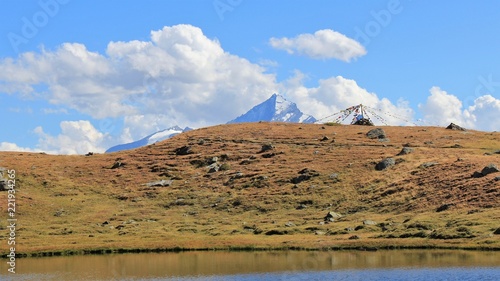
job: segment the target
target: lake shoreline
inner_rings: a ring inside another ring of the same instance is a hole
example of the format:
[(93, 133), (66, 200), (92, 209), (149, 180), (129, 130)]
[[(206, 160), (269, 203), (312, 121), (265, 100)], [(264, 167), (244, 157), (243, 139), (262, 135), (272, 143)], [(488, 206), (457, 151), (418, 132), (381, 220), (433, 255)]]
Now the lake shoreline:
[[(431, 246), (427, 245), (419, 246), (394, 246), (390, 245), (380, 246), (354, 245), (348, 245), (344, 246), (320, 247), (265, 247), (243, 246), (217, 247), (185, 248), (181, 247), (163, 248), (101, 248), (89, 249), (67, 250), (43, 251), (26, 252), (16, 253), (16, 258), (41, 257), (69, 256), (84, 255), (102, 255), (117, 254), (140, 253), (165, 253), (196, 252), (223, 251), (230, 252), (256, 252), (279, 251), (367, 251), (390, 250), (451, 250), (474, 251), (500, 251), (499, 247), (482, 247), (472, 246), (468, 247), (454, 246)], [(8, 259), (5, 253), (1, 255), (1, 259)]]

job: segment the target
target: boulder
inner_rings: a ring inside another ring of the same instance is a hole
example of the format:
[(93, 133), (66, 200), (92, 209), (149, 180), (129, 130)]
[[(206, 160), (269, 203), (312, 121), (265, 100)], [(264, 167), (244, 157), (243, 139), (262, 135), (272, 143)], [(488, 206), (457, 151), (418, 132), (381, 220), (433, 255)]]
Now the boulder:
[(398, 156), (405, 155), (409, 154), (413, 152), (413, 148), (407, 147), (403, 147), (401, 151), (397, 154)]
[(375, 169), (379, 171), (384, 170), (390, 167), (395, 165), (396, 162), (395, 161), (393, 158), (387, 158), (376, 164)]
[(328, 212), (326, 216), (324, 217), (324, 221), (331, 222), (335, 221), (334, 220), (342, 217), (342, 215), (338, 213), (334, 212)]
[(385, 131), (381, 128), (376, 128), (371, 130), (366, 134), (368, 138), (373, 139), (377, 139), (375, 138), (381, 139), (385, 139), (387, 137)]
[(500, 235), (500, 227), (496, 229), (493, 234), (498, 235)]
[(483, 174), (485, 176), (489, 174), (498, 172), (500, 171), (496, 165), (492, 163), (482, 169), (481, 174)]
[(193, 152), (191, 147), (189, 146), (182, 146), (182, 147), (175, 149), (175, 154), (180, 156), (185, 155), (192, 154)]
[(451, 124), (447, 126), (449, 127), (446, 127), (446, 129), (455, 130), (466, 131), (466, 129), (460, 126), (453, 123), (449, 123)]
[(266, 144), (262, 145), (260, 152), (261, 153), (275, 149), (273, 148), (275, 147), (271, 144)]

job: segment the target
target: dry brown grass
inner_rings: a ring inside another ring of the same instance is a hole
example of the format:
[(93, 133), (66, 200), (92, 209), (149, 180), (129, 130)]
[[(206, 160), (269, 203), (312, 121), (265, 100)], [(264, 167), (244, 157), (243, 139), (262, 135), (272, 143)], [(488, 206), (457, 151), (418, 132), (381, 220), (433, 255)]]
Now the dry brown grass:
[[(494, 174), (481, 178), (471, 178), (472, 174), (490, 163), (500, 164), (500, 154), (484, 155), (500, 149), (500, 134), (475, 131), (461, 132), (435, 127), (384, 127), (390, 142), (367, 139), (365, 133), (374, 127), (313, 125), (274, 123), (251, 123), (217, 126), (191, 131), (157, 144), (130, 151), (89, 156), (59, 156), (29, 153), (7, 152), (0, 153), (0, 166), (17, 170), (16, 191), (18, 227), (16, 235), (18, 253), (31, 253), (104, 249), (239, 248), (268, 248), (421, 247), (500, 248), (499, 235), (492, 234), (500, 225), (500, 182), (493, 179), (500, 174)], [(375, 171), (374, 165), (385, 157), (394, 157), (399, 164), (387, 170)], [(290, 182), (305, 168), (318, 175), (297, 184)], [(207, 164), (215, 156), (224, 167), (223, 171), (208, 173)], [(161, 179), (174, 179), (170, 187), (151, 188), (144, 184)], [(331, 210), (345, 216), (332, 223), (322, 224), (323, 218)], [(194, 154), (176, 156), (175, 149), (189, 144)], [(406, 143), (415, 150), (410, 155), (396, 156)], [(0, 212), (6, 214), (6, 192), (0, 192)], [(273, 151), (260, 152), (263, 144), (273, 144)], [(7, 231), (4, 226), (0, 231), (0, 240), (6, 240)], [(110, 169), (117, 160), (126, 165), (116, 169)], [(420, 167), (425, 162), (435, 162), (439, 164), (426, 168)], [(374, 220), (377, 225), (363, 225), (363, 220)], [(444, 204), (451, 206), (446, 211), (436, 212)], [(7, 243), (1, 243), (1, 252), (7, 253)], [(336, 179), (329, 177), (334, 173), (339, 174)], [(355, 235), (360, 239), (349, 239)]]

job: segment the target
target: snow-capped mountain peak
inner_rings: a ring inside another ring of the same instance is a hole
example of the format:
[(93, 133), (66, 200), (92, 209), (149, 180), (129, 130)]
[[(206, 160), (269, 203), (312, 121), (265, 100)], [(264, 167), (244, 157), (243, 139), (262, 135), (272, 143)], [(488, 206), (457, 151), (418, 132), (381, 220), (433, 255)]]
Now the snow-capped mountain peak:
[(159, 131), (145, 137), (137, 141), (129, 143), (117, 145), (112, 147), (108, 149), (105, 153), (109, 153), (119, 151), (132, 149), (137, 148), (155, 143), (172, 137), (180, 133), (192, 130), (191, 128), (187, 127), (183, 129), (178, 126), (174, 126), (163, 130)]
[(314, 123), (316, 120), (313, 116), (307, 115), (300, 111), (295, 103), (288, 101), (281, 95), (275, 93), (267, 100), (255, 106), (249, 111), (233, 120), (228, 122), (229, 123), (256, 122), (260, 121), (281, 122), (310, 123)]

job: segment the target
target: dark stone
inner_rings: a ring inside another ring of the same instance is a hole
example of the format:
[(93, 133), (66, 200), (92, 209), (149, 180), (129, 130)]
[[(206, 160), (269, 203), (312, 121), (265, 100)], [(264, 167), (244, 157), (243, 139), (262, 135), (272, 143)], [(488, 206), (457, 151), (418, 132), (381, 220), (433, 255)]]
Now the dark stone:
[(85, 156), (91, 156), (95, 154), (92, 152), (87, 152), (89, 153), (85, 154)]
[(480, 172), (475, 171), (472, 176), (474, 178), (480, 178), (485, 176)]
[(261, 153), (275, 149), (273, 148), (275, 147), (271, 144), (266, 144), (262, 145), (260, 152)]
[(375, 169), (379, 171), (384, 170), (390, 167), (395, 165), (396, 162), (395, 161), (393, 158), (387, 158), (376, 164)]
[(498, 176), (493, 179), (496, 181), (500, 181), (500, 176)]
[(441, 206), (437, 208), (436, 212), (440, 212), (445, 211), (449, 209), (451, 208), (449, 207), (451, 207), (455, 204), (445, 204), (441, 205)]
[(300, 175), (296, 177), (291, 179), (291, 181), (293, 184), (297, 184), (304, 181), (311, 179), (313, 177), (319, 176), (319, 173), (313, 170), (311, 170), (306, 168), (300, 171), (299, 172)]
[(493, 234), (498, 235), (500, 235), (500, 227), (496, 229), (493, 233)]
[(407, 147), (403, 147), (401, 151), (397, 154), (398, 156), (405, 155), (409, 154), (413, 152), (413, 148)]
[(287, 231), (277, 230), (272, 230), (268, 231), (264, 234), (267, 235), (282, 235), (287, 234)]
[(121, 167), (122, 167), (126, 164), (121, 162), (122, 161), (116, 161), (111, 168), (111, 169), (115, 169)]
[(375, 138), (382, 139), (386, 139), (387, 137), (385, 131), (381, 128), (376, 128), (371, 130), (366, 134), (368, 138), (373, 139), (377, 139)]
[(348, 238), (350, 240), (356, 240), (360, 239), (360, 237), (356, 235), (353, 235)]
[(499, 171), (498, 167), (494, 164), (489, 164), (489, 165), (483, 168), (481, 172), (481, 174), (483, 174), (485, 176), (489, 174), (499, 172)]
[(193, 153), (192, 148), (189, 146), (182, 146), (182, 147), (175, 149), (175, 154), (180, 156), (184, 155), (188, 155)]
[(0, 179), (0, 191), (7, 191), (8, 189), (8, 180), (4, 179)]
[(446, 129), (455, 130), (466, 131), (466, 129), (460, 126), (453, 123), (449, 123), (451, 124), (447, 127), (446, 128)]
[(326, 136), (325, 136), (319, 141), (327, 141), (330, 139)]

